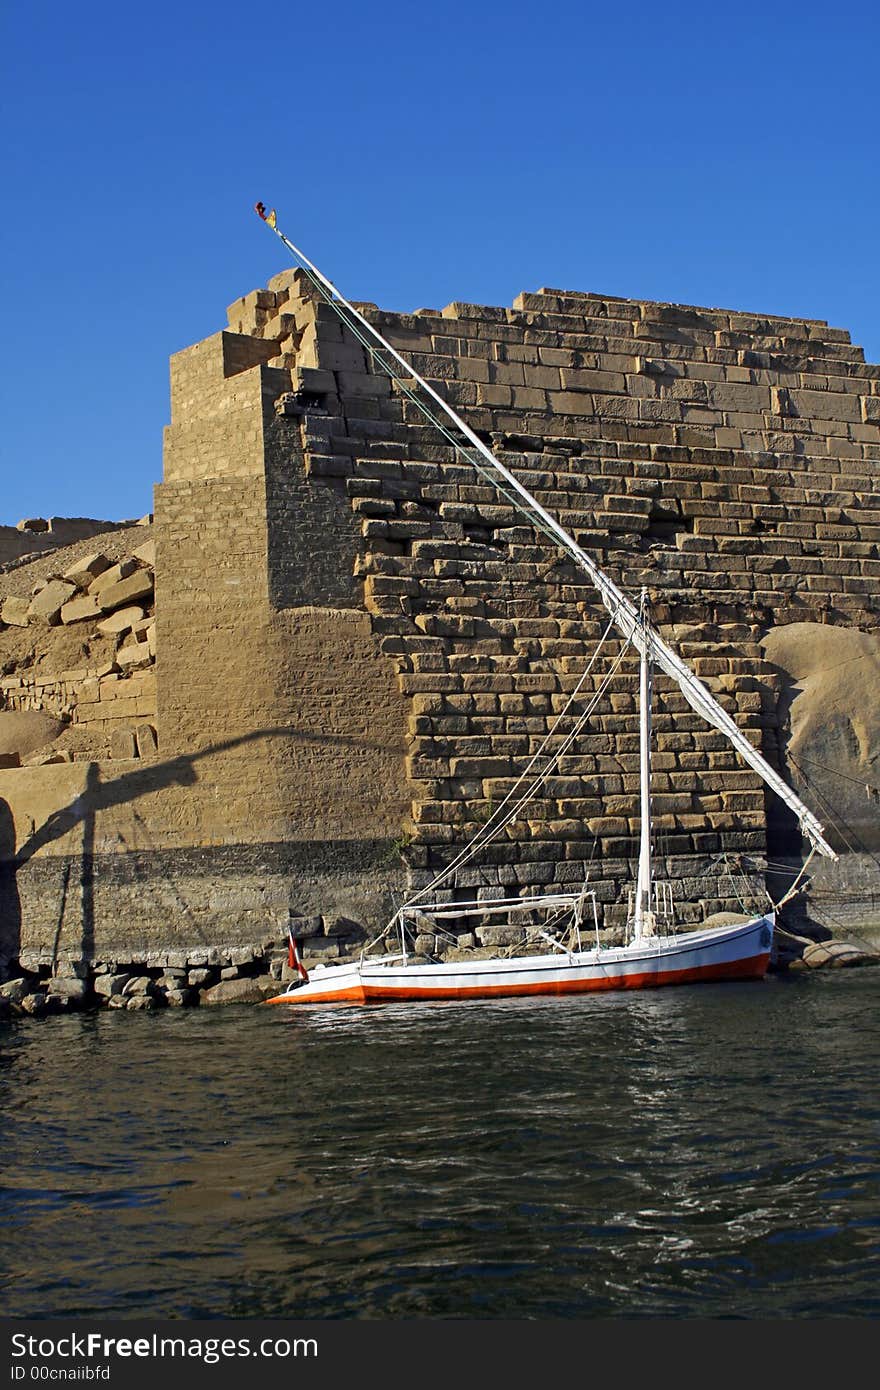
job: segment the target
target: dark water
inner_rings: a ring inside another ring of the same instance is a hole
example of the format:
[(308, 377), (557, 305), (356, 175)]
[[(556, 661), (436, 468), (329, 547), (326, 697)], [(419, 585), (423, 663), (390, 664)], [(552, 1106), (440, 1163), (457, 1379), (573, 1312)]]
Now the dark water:
[(874, 1316), (880, 1311), (880, 969), (755, 984), (712, 985), (575, 999), (297, 1011), (258, 1007), (68, 1018), (0, 1026), (0, 1312), (6, 1316), (367, 1317)]

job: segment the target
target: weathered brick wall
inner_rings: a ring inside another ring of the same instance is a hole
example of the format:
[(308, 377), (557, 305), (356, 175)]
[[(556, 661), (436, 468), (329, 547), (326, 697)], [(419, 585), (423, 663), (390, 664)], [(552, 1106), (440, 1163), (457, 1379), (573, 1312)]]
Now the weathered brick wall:
[[(837, 622), (875, 630), (880, 510), (873, 494), (880, 443), (880, 369), (866, 364), (846, 333), (823, 324), (541, 291), (519, 297), (512, 310), (457, 304), (411, 316), (366, 312), (615, 579), (631, 591), (647, 585), (655, 619), (753, 739), (776, 762), (780, 671), (765, 661), (760, 640), (770, 627), (795, 622)], [(408, 771), (416, 830), (409, 860), (417, 882), (498, 803), (572, 688), (603, 619), (589, 583), (519, 518), (423, 420), (294, 271), (230, 310), (233, 326), (279, 345), (275, 363), (292, 369), (296, 393), (278, 405), (300, 423), (302, 450), (315, 491), (346, 489), (363, 538), (355, 569), (364, 581), (364, 604), (410, 702)], [(608, 900), (631, 873), (636, 844), (637, 718), (633, 693), (620, 692), (601, 708), (578, 747), (510, 840), (491, 848), (489, 865), (463, 872), (458, 883), (505, 889), (579, 881), (587, 861)], [(707, 858), (722, 851), (761, 853), (766, 844), (763, 785), (660, 679), (656, 771), (658, 826), (678, 894), (692, 899), (705, 895)]]
[[(119, 767), (109, 794), (101, 774), (73, 800), (95, 816), (64, 830), (65, 791), (56, 788), (27, 830), (27, 796), (0, 773), (19, 834), (34, 850), (17, 879), (25, 944), (46, 950), (63, 889), (88, 858), (90, 944), (108, 951), (116, 939), (258, 941), (258, 919), (277, 931), (287, 913), (349, 912), (378, 925), (396, 888), (420, 884), (492, 813), (568, 698), (607, 620), (588, 580), (524, 522), (425, 421), (296, 271), (289, 271), (230, 308), (230, 328), (174, 358), (164, 481), (156, 491), (158, 757), (136, 786)], [(784, 753), (791, 682), (760, 645), (768, 632), (793, 624), (836, 624), (877, 634), (880, 515), (875, 489), (880, 447), (880, 367), (868, 365), (844, 332), (819, 323), (544, 291), (519, 297), (512, 309), (458, 304), (405, 316), (364, 309), (621, 586), (649, 591), (654, 620), (773, 763)], [(450, 891), (492, 893), (579, 884), (588, 866), (610, 926), (621, 919), (613, 904), (633, 875), (637, 833), (637, 721), (634, 686), (617, 681), (536, 803)], [(671, 877), (684, 921), (739, 904), (733, 883), (712, 870), (718, 853), (763, 855), (769, 826), (761, 783), (661, 677), (657, 682), (655, 786), (662, 869)], [(772, 851), (793, 850), (789, 826), (771, 819)], [(63, 931), (82, 936), (82, 911)], [(760, 874), (747, 887), (760, 902)]]

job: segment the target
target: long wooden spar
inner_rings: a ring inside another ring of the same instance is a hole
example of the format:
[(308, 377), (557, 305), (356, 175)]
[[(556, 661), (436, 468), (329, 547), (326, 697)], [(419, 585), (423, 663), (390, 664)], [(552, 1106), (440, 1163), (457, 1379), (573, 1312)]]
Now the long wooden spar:
[[(369, 348), (375, 342), (439, 408), (482, 460), (497, 480), (504, 480), (503, 493), (542, 527), (590, 578), (621, 635), (675, 680), (691, 707), (709, 724), (724, 734), (744, 759), (795, 814), (804, 833), (818, 852), (833, 860), (839, 858), (823, 836), (823, 828), (816, 817), (754, 747), (694, 673), (651, 626), (642, 622), (637, 608), (555, 518), (515, 477), (446, 401), (278, 227), (274, 209), (268, 213), (261, 202), (254, 209), (327, 296), (340, 318)], [(427, 419), (445, 431), (424, 403), (413, 397)], [(383, 364), (393, 378), (398, 379), (393, 367)]]

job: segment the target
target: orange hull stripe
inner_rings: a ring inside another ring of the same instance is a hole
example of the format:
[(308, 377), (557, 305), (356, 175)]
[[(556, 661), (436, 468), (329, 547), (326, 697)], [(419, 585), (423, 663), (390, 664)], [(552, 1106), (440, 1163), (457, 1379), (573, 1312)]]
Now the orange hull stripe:
[(701, 981), (743, 979), (760, 979), (765, 975), (769, 961), (769, 952), (747, 959), (676, 970), (655, 971), (577, 980), (514, 984), (480, 985), (456, 988), (445, 986), (410, 986), (396, 987), (371, 984), (299, 998), (299, 991), (276, 997), (266, 1002), (312, 1004), (337, 1003), (359, 1003), (402, 1000), (478, 999), (504, 997), (542, 995), (562, 995), (619, 989), (647, 988)]

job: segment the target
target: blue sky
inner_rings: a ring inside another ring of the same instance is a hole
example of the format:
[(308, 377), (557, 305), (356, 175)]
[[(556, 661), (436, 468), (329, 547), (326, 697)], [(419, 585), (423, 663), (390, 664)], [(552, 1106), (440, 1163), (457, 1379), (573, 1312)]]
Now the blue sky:
[(140, 7), (88, 0), (76, 4), (7, 5), (1, 31), (5, 217), (0, 227), (4, 296), (1, 524), (29, 515), (139, 516), (152, 508), (152, 485), (161, 479), (162, 428), (168, 421), (168, 356), (225, 325), (225, 306), (290, 263), (251, 210), (257, 197), (278, 208), (282, 227), (348, 295), (402, 310), (462, 300), (508, 304), (519, 291), (543, 285), (828, 319), (880, 361), (878, 66), (880, 11), (876, 3), (630, 3), (623, 5), (449, 0), (429, 9), (405, 3), (267, 6), (158, 0)]

